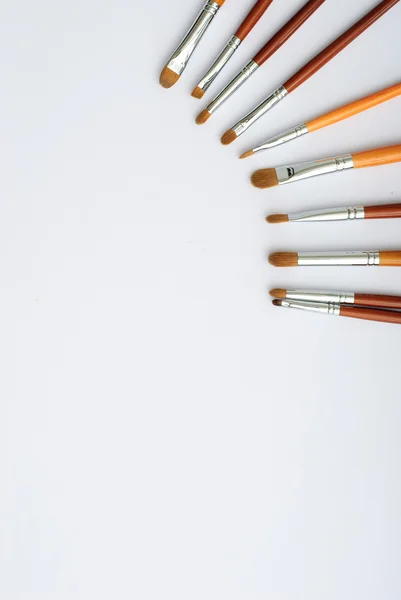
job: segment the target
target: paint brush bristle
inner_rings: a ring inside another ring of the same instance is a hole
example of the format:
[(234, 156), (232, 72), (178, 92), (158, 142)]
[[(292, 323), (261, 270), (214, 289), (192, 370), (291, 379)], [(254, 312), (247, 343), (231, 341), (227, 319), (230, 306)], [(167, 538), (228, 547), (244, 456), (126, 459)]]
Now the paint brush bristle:
[(226, 131), (221, 138), (221, 143), (224, 145), (228, 145), (232, 143), (237, 137), (236, 133), (231, 129), (227, 131)]
[(266, 221), (269, 223), (274, 224), (284, 223), (289, 221), (288, 215), (286, 214), (274, 214), (266, 217)]
[(276, 299), (272, 301), (272, 304), (275, 306), (282, 306), (282, 301), (280, 299)]
[(251, 156), (254, 154), (253, 150), (250, 150), (244, 153), (239, 156), (239, 159), (243, 159)]
[(286, 290), (282, 289), (273, 289), (269, 291), (270, 296), (271, 296), (275, 298), (284, 299), (286, 298)]
[(197, 99), (201, 99), (205, 93), (203, 89), (197, 86), (193, 91), (192, 90), (191, 96)]
[(270, 264), (276, 267), (294, 267), (298, 266), (298, 254), (295, 252), (279, 252), (270, 254), (269, 259)]
[(159, 81), (161, 86), (165, 88), (169, 88), (173, 86), (178, 80), (181, 76), (170, 69), (166, 66), (167, 67), (164, 67), (161, 73)]
[(211, 115), (207, 110), (202, 110), (196, 118), (196, 122), (198, 125), (203, 124), (208, 120)]
[(254, 172), (251, 177), (251, 181), (252, 185), (258, 188), (262, 189), (274, 187), (278, 186), (278, 179), (276, 171), (273, 167), (268, 169), (260, 169)]

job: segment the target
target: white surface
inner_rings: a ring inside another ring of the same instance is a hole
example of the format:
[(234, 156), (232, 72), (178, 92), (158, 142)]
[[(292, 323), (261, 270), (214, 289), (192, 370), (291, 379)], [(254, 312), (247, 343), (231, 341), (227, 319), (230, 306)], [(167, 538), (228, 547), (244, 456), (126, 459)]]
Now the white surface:
[[(400, 98), (287, 146), (240, 163), (236, 155), (268, 135), (400, 80), (401, 3), (236, 143), (223, 149), (218, 137), (259, 100), (375, 4), (375, 0), (330, 0), (263, 68), (241, 92), (203, 127), (195, 127), (194, 117), (205, 106), (188, 95), (210, 62), (252, 4), (252, 0), (228, 0), (178, 84), (167, 92), (158, 85), (158, 72), (200, 8), (200, 1), (136, 2), (21, 0), (1, 6), (1, 211), (0, 220), (2, 364), (0, 430), (3, 491), (0, 497), (2, 530), (0, 596), (6, 600), (156, 599), (395, 600), (400, 598), (400, 371), (401, 329), (394, 326), (294, 313), (272, 308), (266, 291), (271, 287), (312, 287), (401, 294), (399, 269), (273, 269), (265, 260), (270, 250), (396, 248), (401, 246), (399, 221), (272, 227), (263, 223), (266, 213), (345, 204), (401, 201), (400, 165), (340, 174), (265, 192), (252, 189), (247, 177), (256, 168), (401, 142)], [(276, 1), (206, 100), (303, 4), (301, 0)]]

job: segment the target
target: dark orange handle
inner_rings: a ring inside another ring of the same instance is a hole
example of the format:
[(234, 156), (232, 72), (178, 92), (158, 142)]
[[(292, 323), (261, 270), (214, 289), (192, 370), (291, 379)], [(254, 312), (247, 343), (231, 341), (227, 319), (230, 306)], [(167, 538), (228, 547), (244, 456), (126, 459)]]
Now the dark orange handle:
[(400, 1), (398, 0), (384, 0), (332, 43), (310, 61), (288, 80), (284, 85), (287, 91), (291, 92), (308, 79), (360, 35), (375, 22), (396, 4)]
[(401, 218), (401, 203), (397, 203), (399, 204), (395, 204), (372, 206), (364, 206), (364, 218), (367, 219), (395, 218)]
[(221, 7), (224, 4), (225, 0), (212, 0)]
[(401, 267), (401, 251), (380, 251), (379, 256), (379, 266), (396, 267)]
[(375, 149), (368, 151), (357, 153), (352, 155), (354, 166), (356, 168), (360, 168), (384, 165), (401, 161), (401, 144), (398, 145)]
[(268, 41), (252, 60), (260, 66), (278, 50), (302, 25), (323, 3), (326, 0), (309, 0), (277, 33)]
[(260, 19), (271, 4), (273, 0), (258, 0), (255, 4), (242, 23), (235, 34), (235, 36), (241, 40), (244, 40)]
[(401, 312), (373, 309), (375, 308), (362, 308), (350, 306), (343, 306), (343, 304), (340, 308), (340, 316), (367, 320), (374, 321), (401, 324)]
[(354, 302), (356, 305), (381, 308), (388, 308), (401, 309), (401, 297), (395, 296), (381, 295), (359, 294), (354, 294)]

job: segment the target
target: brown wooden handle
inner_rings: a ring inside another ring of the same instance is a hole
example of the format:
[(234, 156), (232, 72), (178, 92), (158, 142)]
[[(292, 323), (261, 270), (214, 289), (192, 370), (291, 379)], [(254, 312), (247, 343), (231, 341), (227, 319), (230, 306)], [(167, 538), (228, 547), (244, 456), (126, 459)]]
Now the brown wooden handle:
[(401, 324), (401, 312), (382, 310), (371, 308), (362, 308), (351, 306), (340, 306), (340, 316), (367, 320), (399, 324)]
[(401, 218), (401, 202), (396, 204), (383, 205), (373, 206), (364, 206), (364, 218), (367, 219), (395, 218)]
[(252, 60), (260, 66), (278, 50), (302, 25), (323, 3), (326, 0), (310, 0), (271, 38)]
[(352, 155), (353, 163), (355, 168), (360, 168), (384, 165), (401, 161), (401, 144), (398, 145), (375, 149), (368, 151), (357, 153)]
[(291, 92), (308, 79), (360, 35), (400, 0), (384, 0), (371, 11), (310, 61), (288, 80), (284, 85), (287, 91)]
[(244, 40), (271, 4), (273, 0), (258, 0), (253, 7), (237, 30), (235, 36), (241, 40)]
[(372, 107), (389, 100), (401, 94), (401, 82), (397, 84), (351, 103), (343, 106), (316, 118), (306, 123), (306, 126), (309, 132), (312, 132), (335, 123), (353, 116)]
[(379, 256), (379, 266), (397, 267), (401, 266), (401, 251), (380, 251)]
[(354, 302), (356, 305), (381, 308), (386, 308), (401, 309), (401, 297), (395, 296), (381, 295), (359, 294), (354, 294)]

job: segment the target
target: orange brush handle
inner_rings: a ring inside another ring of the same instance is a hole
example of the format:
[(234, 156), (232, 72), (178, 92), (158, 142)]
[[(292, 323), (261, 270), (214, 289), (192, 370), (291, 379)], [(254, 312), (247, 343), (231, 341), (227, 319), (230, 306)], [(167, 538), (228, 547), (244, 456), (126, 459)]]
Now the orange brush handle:
[(401, 202), (396, 204), (383, 205), (371, 206), (364, 206), (364, 218), (367, 219), (395, 218), (401, 218)]
[(225, 0), (212, 0), (221, 7), (224, 4)]
[(401, 266), (401, 251), (379, 251), (379, 266), (396, 267)]
[(241, 40), (244, 40), (260, 19), (271, 4), (274, 0), (258, 0), (255, 4), (242, 23), (235, 34), (235, 36)]
[(398, 145), (381, 148), (354, 154), (352, 156), (355, 169), (356, 168), (360, 168), (384, 165), (401, 161), (401, 144)]
[(348, 306), (341, 306), (340, 311), (340, 316), (360, 319), (374, 321), (392, 323), (397, 324), (401, 324), (401, 312), (375, 309), (363, 308)]
[(401, 82), (397, 84), (351, 103), (343, 106), (314, 119), (306, 123), (306, 126), (309, 132), (312, 132), (340, 121), (346, 119), (391, 99), (397, 96), (401, 95)]

